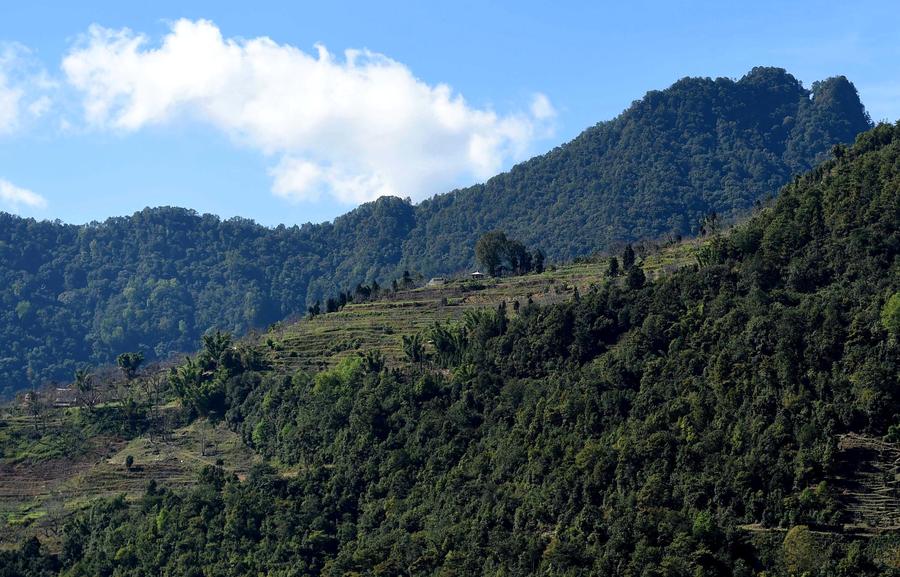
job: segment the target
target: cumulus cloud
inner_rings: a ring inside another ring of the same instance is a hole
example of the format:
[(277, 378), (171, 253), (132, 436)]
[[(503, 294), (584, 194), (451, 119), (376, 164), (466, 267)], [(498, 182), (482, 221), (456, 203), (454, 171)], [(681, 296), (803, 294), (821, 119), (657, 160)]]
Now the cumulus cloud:
[(0, 204), (9, 209), (16, 211), (22, 207), (35, 208), (45, 208), (47, 203), (44, 197), (27, 189), (16, 186), (8, 181), (0, 179)]
[(124, 29), (115, 31), (94, 25), (65, 58), (62, 66), (68, 82), (82, 94), (85, 117), (93, 126), (130, 131), (179, 118), (199, 119), (214, 126), (241, 142), (273, 157), (272, 191), (288, 200), (313, 200), (326, 193), (346, 203), (356, 203), (387, 194), (422, 198), (468, 178), (483, 179), (495, 174), (508, 162), (523, 158), (533, 140), (546, 135), (556, 112), (545, 95), (537, 94), (527, 111), (503, 115), (487, 108), (474, 107), (445, 84), (430, 85), (415, 77), (406, 66), (383, 55), (365, 50), (348, 50), (339, 58), (320, 45), (313, 54), (264, 38), (227, 40), (212, 22), (179, 20), (155, 47), (146, 36)]

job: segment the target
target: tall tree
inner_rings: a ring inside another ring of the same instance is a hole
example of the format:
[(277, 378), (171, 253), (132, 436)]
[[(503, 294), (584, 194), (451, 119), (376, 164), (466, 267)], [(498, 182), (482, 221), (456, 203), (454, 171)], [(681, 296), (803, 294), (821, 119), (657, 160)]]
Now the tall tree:
[(544, 252), (540, 249), (536, 249), (533, 254), (532, 258), (535, 272), (539, 274), (544, 272), (545, 264), (545, 256)]
[(623, 252), (622, 259), (622, 265), (625, 271), (630, 271), (634, 265), (636, 260), (635, 251), (630, 243), (626, 245), (626, 246)]
[(136, 376), (138, 370), (145, 358), (143, 352), (126, 352), (120, 354), (116, 359), (117, 364), (128, 382)]
[(503, 264), (507, 251), (509, 241), (503, 231), (491, 231), (481, 236), (478, 240), (475, 246), (475, 253), (477, 261), (482, 265), (489, 276), (496, 276), (500, 273), (500, 269)]
[(609, 258), (607, 270), (607, 274), (610, 278), (614, 278), (618, 277), (620, 273), (619, 268), (619, 263), (618, 259), (614, 256)]

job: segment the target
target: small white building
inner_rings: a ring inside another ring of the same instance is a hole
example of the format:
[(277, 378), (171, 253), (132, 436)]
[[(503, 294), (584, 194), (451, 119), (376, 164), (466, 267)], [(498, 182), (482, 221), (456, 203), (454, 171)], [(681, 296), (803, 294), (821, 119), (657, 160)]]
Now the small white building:
[(426, 287), (436, 287), (443, 286), (446, 282), (445, 277), (433, 277), (427, 282)]
[(483, 279), (485, 275), (482, 273), (478, 271), (474, 271), (470, 275), (472, 279)]
[(78, 399), (78, 392), (76, 389), (69, 387), (64, 388), (56, 388), (53, 394), (53, 406), (59, 408), (73, 407), (76, 406)]

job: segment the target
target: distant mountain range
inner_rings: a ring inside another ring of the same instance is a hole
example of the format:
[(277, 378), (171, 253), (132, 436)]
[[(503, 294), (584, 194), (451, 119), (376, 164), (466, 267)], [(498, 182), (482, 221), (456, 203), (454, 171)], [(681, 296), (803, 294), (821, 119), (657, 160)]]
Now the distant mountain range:
[(852, 83), (842, 76), (815, 83), (809, 91), (782, 68), (755, 68), (741, 79), (684, 78), (665, 90), (650, 92), (615, 119), (589, 128), (572, 141), (481, 184), (439, 195), (416, 206), (390, 196), (365, 204), (328, 224), (267, 228), (245, 219), (221, 219), (181, 208), (158, 208), (83, 226), (37, 221), (0, 213), (0, 394), (8, 395), (37, 382), (68, 379), (81, 363), (108, 363), (123, 351), (140, 350), (153, 359), (194, 348), (201, 334), (215, 327), (239, 333), (303, 312), (310, 303), (364, 281), (388, 282), (407, 269), (428, 275), (458, 271), (474, 264), (474, 242), (483, 233), (497, 228), (558, 260), (616, 248), (627, 242), (694, 233), (702, 217), (713, 211), (727, 218), (739, 216), (829, 155), (834, 145), (851, 142), (872, 125)]

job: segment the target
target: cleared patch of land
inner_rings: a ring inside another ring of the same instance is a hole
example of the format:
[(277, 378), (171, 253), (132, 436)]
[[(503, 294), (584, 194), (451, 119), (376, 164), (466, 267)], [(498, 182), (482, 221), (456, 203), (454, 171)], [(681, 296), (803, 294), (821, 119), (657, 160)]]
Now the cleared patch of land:
[[(221, 424), (213, 425), (204, 420), (175, 429), (165, 436), (143, 436), (127, 441), (112, 435), (103, 435), (91, 438), (89, 443), (68, 454), (44, 459), (38, 454), (30, 458), (0, 459), (0, 548), (17, 546), (25, 536), (38, 535), (51, 547), (58, 540), (63, 519), (71, 513), (89, 505), (93, 499), (123, 495), (130, 500), (142, 495), (151, 479), (163, 487), (182, 488), (193, 484), (203, 466), (220, 462), (226, 470), (242, 476), (252, 464), (260, 460), (241, 440), (239, 436)], [(134, 459), (130, 469), (125, 466), (128, 455)]]
[[(292, 324), (276, 327), (255, 339), (274, 369), (279, 371), (316, 370), (333, 365), (345, 356), (368, 351), (381, 351), (390, 362), (403, 358), (401, 336), (423, 331), (436, 324), (460, 319), (467, 310), (496, 306), (505, 301), (509, 315), (515, 315), (514, 303), (524, 306), (530, 301), (536, 304), (549, 304), (570, 299), (576, 289), (582, 292), (607, 279), (608, 259), (598, 259), (553, 267), (539, 274), (474, 280), (465, 278), (448, 279), (443, 285), (399, 291), (369, 302), (350, 303), (338, 312), (302, 320)], [(695, 243), (680, 243), (649, 254), (642, 261), (642, 267), (648, 279), (654, 279), (695, 263)]]
[(838, 468), (833, 483), (843, 506), (847, 530), (858, 530), (863, 527), (878, 530), (900, 530), (900, 445), (879, 439), (853, 433), (841, 436), (838, 445)]

